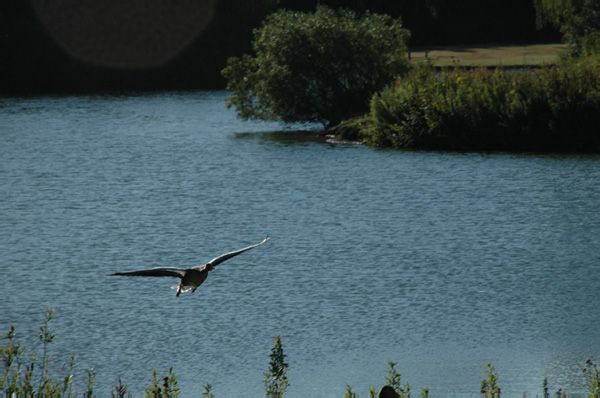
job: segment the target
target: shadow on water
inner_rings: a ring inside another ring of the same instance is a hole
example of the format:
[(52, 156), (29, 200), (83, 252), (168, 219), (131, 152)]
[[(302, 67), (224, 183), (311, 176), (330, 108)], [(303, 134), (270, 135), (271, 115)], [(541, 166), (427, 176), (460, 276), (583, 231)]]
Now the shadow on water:
[(244, 132), (235, 134), (235, 139), (246, 139), (257, 138), (261, 140), (278, 143), (286, 145), (307, 144), (328, 144), (332, 146), (337, 145), (362, 145), (358, 142), (339, 140), (333, 135), (327, 133), (321, 130), (278, 130), (280, 131), (260, 132)]
[(321, 131), (307, 130), (288, 131), (280, 130), (281, 131), (259, 132), (244, 132), (235, 134), (235, 139), (245, 139), (258, 138), (262, 140), (272, 141), (283, 144), (295, 144), (318, 143), (326, 143), (330, 137)]

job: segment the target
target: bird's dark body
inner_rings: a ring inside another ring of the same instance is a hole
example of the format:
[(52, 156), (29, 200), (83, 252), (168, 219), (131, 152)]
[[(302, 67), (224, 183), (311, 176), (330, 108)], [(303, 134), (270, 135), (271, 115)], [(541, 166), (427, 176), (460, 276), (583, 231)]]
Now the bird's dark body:
[(182, 291), (188, 288), (193, 288), (194, 290), (202, 284), (206, 280), (208, 276), (209, 268), (205, 266), (197, 268), (193, 267), (186, 270), (186, 272), (181, 281)]
[(230, 252), (217, 257), (203, 265), (186, 268), (160, 267), (136, 271), (118, 272), (110, 275), (117, 276), (140, 277), (176, 277), (181, 279), (180, 284), (172, 287), (177, 289), (176, 297), (182, 292), (191, 291), (192, 293), (206, 280), (209, 271), (213, 270), (215, 266), (229, 259), (264, 243), (269, 240), (268, 235), (262, 242), (246, 247), (242, 249)]

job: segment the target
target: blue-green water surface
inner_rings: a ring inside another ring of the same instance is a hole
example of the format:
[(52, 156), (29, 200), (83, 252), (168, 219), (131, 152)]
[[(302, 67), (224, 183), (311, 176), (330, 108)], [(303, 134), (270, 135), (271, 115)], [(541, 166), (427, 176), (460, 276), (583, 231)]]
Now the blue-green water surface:
[[(375, 150), (360, 146), (319, 142), (294, 134), (276, 133), (285, 127), (274, 123), (243, 122), (226, 108), (224, 91), (110, 96), (0, 98), (0, 326), (4, 334), (11, 323), (30, 349), (39, 348), (38, 333), (46, 307), (58, 312), (52, 323), (56, 336), (49, 349), (56, 377), (72, 351), (80, 355), (73, 388), (84, 391), (87, 363), (95, 363), (97, 393), (108, 396), (119, 375), (139, 397), (156, 367), (163, 376), (172, 365), (184, 397), (199, 397), (204, 383), (211, 382), (216, 397), (264, 397), (263, 381), (275, 335), (281, 335), (288, 362), (290, 386), (286, 397), (342, 397), (347, 383), (364, 398), (369, 386), (382, 387), (390, 359), (415, 393), (427, 386), (432, 395), (477, 394), (488, 362), (495, 364), (504, 394), (541, 394), (543, 377), (548, 377), (551, 391), (586, 392), (582, 369), (588, 357), (600, 362), (600, 156), (411, 152)], [(158, 266), (192, 266), (261, 240), (267, 232), (270, 242), (219, 265), (197, 292), (176, 298), (172, 279), (108, 277), (112, 272)]]

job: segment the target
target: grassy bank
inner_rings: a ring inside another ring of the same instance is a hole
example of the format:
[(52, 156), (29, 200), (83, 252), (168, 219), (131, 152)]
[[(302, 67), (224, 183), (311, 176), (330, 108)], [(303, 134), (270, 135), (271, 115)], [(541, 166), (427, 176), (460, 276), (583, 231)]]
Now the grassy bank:
[(551, 44), (532, 44), (526, 45), (494, 44), (475, 46), (462, 45), (458, 46), (432, 47), (411, 48), (409, 52), (411, 61), (418, 63), (428, 59), (435, 66), (500, 66), (535, 66), (544, 64), (549, 65), (555, 64), (560, 60), (560, 55), (567, 50), (567, 44), (553, 43)]
[(585, 152), (600, 152), (600, 69), (597, 60), (590, 59), (576, 63), (562, 64), (555, 67), (517, 71), (498, 69), (491, 71), (484, 67), (470, 70), (458, 68), (445, 69), (439, 74), (430, 66), (419, 67), (390, 87), (372, 98), (370, 112), (360, 127), (363, 139), (370, 145), (377, 146), (414, 149)]

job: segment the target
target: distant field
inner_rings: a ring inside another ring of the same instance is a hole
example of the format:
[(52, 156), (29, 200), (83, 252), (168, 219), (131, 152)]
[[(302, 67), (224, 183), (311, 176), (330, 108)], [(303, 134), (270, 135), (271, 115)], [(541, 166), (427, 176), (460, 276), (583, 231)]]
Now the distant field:
[(431, 60), (435, 66), (488, 66), (503, 65), (507, 66), (520, 65), (528, 65), (553, 64), (557, 62), (559, 55), (565, 51), (567, 47), (565, 44), (555, 44), (511, 45), (492, 45), (470, 46), (424, 47), (409, 49), (412, 62), (423, 61), (426, 56)]

